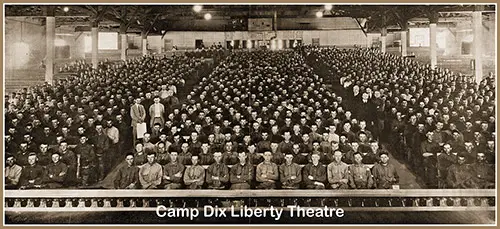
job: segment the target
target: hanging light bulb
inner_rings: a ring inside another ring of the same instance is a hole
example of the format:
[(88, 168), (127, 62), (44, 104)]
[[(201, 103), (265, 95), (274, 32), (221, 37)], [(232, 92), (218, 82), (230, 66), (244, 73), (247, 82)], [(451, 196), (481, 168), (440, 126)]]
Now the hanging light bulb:
[(325, 4), (324, 6), (325, 10), (329, 10), (328, 11), (333, 9), (333, 5), (331, 4)]
[(319, 11), (317, 12), (316, 13), (316, 17), (319, 18), (323, 17), (323, 12)]
[(198, 13), (202, 10), (203, 6), (202, 8), (202, 5), (194, 5), (193, 8), (194, 11)]
[(204, 19), (206, 20), (210, 20), (212, 17), (213, 16), (209, 13), (207, 13), (204, 15)]

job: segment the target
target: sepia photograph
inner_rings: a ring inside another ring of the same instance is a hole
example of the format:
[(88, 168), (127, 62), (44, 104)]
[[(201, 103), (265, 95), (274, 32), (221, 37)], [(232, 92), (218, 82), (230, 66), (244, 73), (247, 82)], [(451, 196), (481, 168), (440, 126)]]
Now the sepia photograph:
[(330, 3), (67, 3), (3, 3), (3, 86), (4, 170), (3, 202), (4, 226), (141, 225), (301, 225), (360, 226), (497, 225), (496, 190), (497, 3)]

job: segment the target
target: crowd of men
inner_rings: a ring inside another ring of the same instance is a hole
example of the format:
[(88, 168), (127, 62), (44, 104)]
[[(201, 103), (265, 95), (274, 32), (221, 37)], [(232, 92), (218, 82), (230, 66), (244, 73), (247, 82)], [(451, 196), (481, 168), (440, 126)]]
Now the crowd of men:
[(65, 187), (87, 186), (103, 179), (116, 163), (124, 157), (128, 149), (133, 148), (132, 136), (133, 132), (130, 108), (136, 98), (146, 104), (153, 104), (153, 97), (160, 98), (167, 108), (166, 113), (179, 104), (176, 88), (182, 87), (187, 78), (191, 77), (202, 64), (199, 59), (184, 57), (162, 58), (147, 56), (118, 63), (101, 62), (96, 70), (81, 60), (65, 67), (61, 70), (75, 72), (78, 77), (59, 80), (53, 85), (45, 84), (23, 89), (5, 96), (5, 124), (6, 188)]
[(396, 157), (406, 160), (413, 170), (423, 177), (428, 187), (451, 188), (493, 188), (495, 181), (495, 172), (494, 167), (496, 155), (495, 142), (495, 77), (490, 75), (477, 84), (473, 77), (453, 73), (447, 69), (437, 68), (433, 70), (427, 65), (419, 64), (411, 59), (388, 54), (382, 54), (378, 50), (364, 49), (345, 50), (333, 48), (313, 48), (309, 47), (302, 50), (311, 62), (321, 68), (323, 73), (338, 81), (345, 90), (348, 108), (361, 119), (366, 120), (369, 127), (373, 129), (383, 142), (387, 142)]
[[(278, 189), (348, 189), (391, 188), (399, 183), (398, 170), (389, 161), (388, 151), (379, 144), (379, 140), (395, 145), (400, 136), (417, 136), (422, 138), (411, 139), (411, 159), (416, 168), (430, 164), (428, 155), (419, 150), (430, 149), (435, 156), (441, 149), (453, 145), (445, 130), (450, 130), (451, 140), (455, 131), (467, 142), (466, 133), (455, 124), (461, 102), (476, 94), (483, 95), (482, 104), (469, 115), (468, 109), (471, 103), (464, 104), (465, 119), (477, 123), (471, 116), (490, 119), (493, 85), (487, 81), (485, 90), (469, 90), (446, 112), (442, 105), (462, 89), (462, 84), (453, 86), (448, 96), (439, 100), (440, 94), (448, 91), (448, 83), (458, 84), (457, 77), (448, 73), (431, 73), (427, 68), (410, 61), (361, 49), (346, 51), (335, 49), (307, 49), (300, 51), (234, 51), (217, 66), (210, 75), (203, 77), (185, 98), (176, 98), (177, 90), (184, 90), (184, 83), (202, 63), (194, 57), (175, 56), (170, 59), (146, 57), (131, 60), (124, 64), (103, 63), (97, 70), (81, 62), (72, 68), (81, 76), (52, 86), (44, 85), (6, 96), (6, 150), (7, 154), (6, 183), (7, 188), (54, 188), (84, 186), (103, 180), (113, 167), (119, 163), (113, 186), (119, 189), (177, 189), (181, 188), (194, 189)], [(447, 175), (438, 170), (450, 188), (472, 188), (489, 187), (485, 182), (491, 174), (481, 163), (491, 162), (491, 153), (479, 153), (479, 146), (473, 146), (479, 159), (481, 154), (485, 159), (465, 167), (461, 151), (443, 151), (437, 159), (448, 156)], [(339, 79), (350, 93), (345, 96), (326, 89), (323, 84), (332, 78)], [(316, 67), (327, 66), (328, 74), (315, 74), (314, 69), (308, 66), (304, 55)], [(428, 145), (419, 134), (421, 121), (424, 135), (431, 135)], [(466, 172), (472, 174), (466, 182), (462, 180)], [(488, 119), (485, 131), (493, 132)], [(440, 142), (435, 140), (438, 132), (442, 135)], [(441, 118), (448, 112), (450, 117), (445, 121)], [(426, 174), (432, 169), (427, 165)], [(438, 78), (439, 74), (449, 78)], [(413, 123), (413, 129), (406, 124)], [(484, 122), (479, 122), (482, 130)]]

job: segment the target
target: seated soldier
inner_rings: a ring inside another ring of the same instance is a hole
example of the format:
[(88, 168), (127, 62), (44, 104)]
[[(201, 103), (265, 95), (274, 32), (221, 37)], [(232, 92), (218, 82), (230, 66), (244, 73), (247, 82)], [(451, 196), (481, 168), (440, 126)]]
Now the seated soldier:
[(119, 169), (114, 180), (114, 188), (117, 189), (136, 189), (138, 188), (140, 184), (139, 179), (139, 167), (135, 166), (134, 163), (134, 154), (132, 153), (128, 153), (125, 158), (126, 164)]
[(458, 157), (457, 162), (449, 167), (447, 173), (447, 177), (446, 182), (447, 184), (447, 188), (462, 189), (473, 188), (477, 188), (478, 186), (474, 179), (474, 178), (469, 166), (465, 164), (466, 158), (464, 154), (459, 154)]
[(388, 163), (389, 159), (388, 152), (384, 150), (380, 152), (380, 163), (375, 164), (372, 170), (373, 177), (375, 185), (375, 188), (380, 189), (392, 189), (393, 185), (395, 185), (399, 184), (399, 176), (397, 171), (394, 165)]
[(142, 143), (138, 142), (135, 147), (134, 156), (134, 165), (139, 166), (139, 167), (147, 163), (147, 154), (144, 152), (143, 145)]
[(15, 158), (13, 155), (9, 154), (6, 157), (6, 162), (5, 164), (6, 166), (4, 174), (5, 176), (5, 189), (16, 189), (18, 186), (20, 178), (22, 171), (22, 167), (16, 164)]
[(371, 172), (369, 167), (363, 164), (362, 162), (363, 158), (359, 152), (358, 153), (354, 153), (354, 164), (350, 165), (348, 170), (349, 174), (349, 186), (353, 189), (371, 189), (373, 186), (373, 180)]
[(149, 152), (147, 156), (147, 163), (142, 166), (139, 171), (139, 180), (143, 189), (155, 189), (161, 184), (162, 178), (162, 167), (156, 161), (156, 154), (153, 152)]
[(330, 163), (327, 167), (328, 182), (329, 182), (331, 188), (334, 189), (348, 189), (348, 165), (345, 163), (341, 161), (342, 156), (342, 152), (341, 152), (337, 150), (333, 154), (333, 162)]
[(180, 189), (182, 186), (182, 175), (184, 171), (185, 166), (179, 162), (178, 161), (178, 152), (174, 151), (170, 153), (170, 163), (166, 164), (163, 168), (163, 182), (165, 185), (165, 189)]
[(181, 148), (181, 150), (179, 154), (178, 155), (178, 159), (179, 163), (180, 163), (184, 165), (190, 165), (191, 163), (191, 159), (192, 153), (190, 150), (189, 144), (185, 142), (186, 143), (182, 143)]
[(203, 184), (204, 184), (205, 178), (205, 170), (202, 166), (198, 164), (198, 156), (191, 156), (191, 159), (192, 165), (187, 168), (186, 169), (184, 175), (184, 184), (190, 189), (201, 189)]
[(28, 163), (28, 165), (24, 166), (22, 170), (19, 182), (19, 185), (20, 189), (40, 188), (43, 180), (44, 171), (43, 167), (37, 164), (37, 157), (35, 153), (29, 153), (29, 155), (27, 159)]
[(157, 155), (157, 160), (159, 164), (163, 166), (164, 165), (168, 163), (170, 159), (164, 142), (158, 142), (156, 145), (156, 151), (155, 151)]
[(275, 189), (276, 187), (276, 182), (278, 179), (278, 167), (275, 163), (271, 162), (271, 158), (273, 157), (270, 151), (265, 151), (264, 154), (264, 162), (261, 163), (257, 165), (256, 172), (256, 179), (259, 184), (257, 186), (258, 189)]
[(447, 176), (447, 172), (449, 167), (454, 164), (457, 160), (457, 154), (454, 150), (453, 152), (450, 144), (447, 143), (443, 145), (443, 151), (437, 158), (437, 166), (438, 178), (440, 186), (439, 188), (443, 188), (446, 186), (444, 182)]
[(234, 165), (238, 163), (238, 154), (233, 147), (233, 143), (229, 141), (224, 144), (224, 150), (222, 160), (224, 164), (229, 165)]
[(311, 157), (311, 163), (307, 164), (303, 169), (303, 178), (305, 185), (307, 189), (325, 189), (325, 183), (327, 180), (327, 175), (326, 166), (320, 163), (320, 155), (317, 153), (313, 153)]
[(239, 152), (238, 155), (239, 163), (233, 166), (230, 171), (230, 176), (231, 188), (232, 190), (239, 189), (250, 189), (250, 184), (254, 177), (254, 170), (253, 166), (249, 163), (247, 163), (246, 159), (247, 157), (245, 152)]
[(293, 160), (293, 162), (302, 165), (304, 165), (308, 163), (308, 152), (301, 151), (300, 145), (296, 143), (292, 146)]
[(478, 188), (486, 189), (495, 187), (495, 175), (494, 166), (490, 164), (487, 163), (485, 154), (481, 152), (480, 151), (477, 155), (477, 161), (470, 165), (472, 174), (473, 174), (474, 179), (478, 186)]
[(206, 181), (209, 189), (225, 189), (228, 181), (229, 181), (229, 171), (228, 167), (224, 164), (222, 162), (222, 153), (220, 152), (215, 152), (212, 158), (216, 161), (208, 167), (206, 177)]
[(293, 162), (294, 156), (294, 154), (289, 152), (289, 153), (285, 154), (285, 163), (279, 166), (279, 171), (281, 184), (283, 189), (298, 189), (302, 180), (301, 169), (301, 168), (297, 163)]
[(214, 160), (212, 152), (210, 152), (210, 147), (208, 143), (209, 142), (203, 142), (201, 145), (201, 151), (198, 156), (200, 161), (199, 164), (202, 165), (209, 165), (215, 162), (214, 161)]
[(46, 167), (46, 171), (45, 178), (43, 182), (45, 187), (51, 189), (61, 188), (64, 186), (64, 182), (68, 169), (67, 165), (60, 161), (60, 157), (59, 152), (55, 151), (52, 154), (52, 163), (50, 164)]

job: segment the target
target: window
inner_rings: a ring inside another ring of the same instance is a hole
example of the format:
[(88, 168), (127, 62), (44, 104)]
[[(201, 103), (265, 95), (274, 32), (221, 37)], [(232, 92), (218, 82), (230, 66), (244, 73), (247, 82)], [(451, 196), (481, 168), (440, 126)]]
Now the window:
[[(118, 33), (114, 32), (99, 32), (98, 35), (98, 49), (101, 50), (117, 50), (118, 48)], [(84, 37), (85, 51), (87, 53), (92, 51), (92, 38), (90, 34)]]
[(430, 45), (430, 29), (428, 28), (411, 28), (409, 29), (410, 43), (410, 47), (429, 47)]

